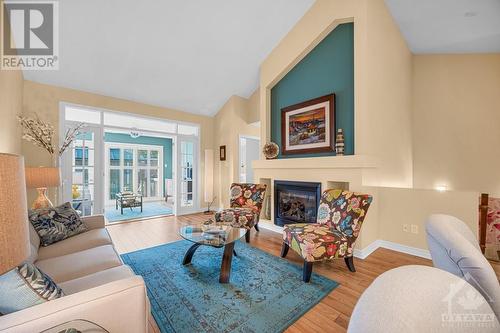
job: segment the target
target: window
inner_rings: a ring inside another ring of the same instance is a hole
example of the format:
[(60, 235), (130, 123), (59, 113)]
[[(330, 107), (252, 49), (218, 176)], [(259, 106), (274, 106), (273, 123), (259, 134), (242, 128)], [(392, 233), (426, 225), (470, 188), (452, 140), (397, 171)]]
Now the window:
[(178, 127), (178, 134), (187, 135), (192, 135), (197, 136), (198, 134), (198, 127), (189, 125), (179, 124)]
[(144, 198), (158, 198), (163, 196), (163, 183), (162, 179), (163, 171), (161, 167), (163, 163), (162, 158), (162, 146), (137, 145), (121, 143), (119, 144), (109, 144), (107, 148), (107, 165), (109, 180), (107, 194), (108, 200), (115, 200), (117, 192), (124, 191), (140, 192)]

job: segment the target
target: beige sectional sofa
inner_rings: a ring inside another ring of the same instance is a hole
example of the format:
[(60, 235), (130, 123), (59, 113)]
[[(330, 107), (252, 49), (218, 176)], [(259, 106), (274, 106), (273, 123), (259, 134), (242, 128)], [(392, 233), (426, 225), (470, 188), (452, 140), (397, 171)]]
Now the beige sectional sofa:
[(55, 281), (64, 292), (66, 296), (0, 317), (0, 332), (39, 332), (66, 322), (78, 319), (86, 320), (99, 324), (110, 332), (146, 332), (148, 327), (149, 303), (146, 293), (146, 288), (142, 277), (135, 275), (131, 269), (122, 262), (105, 227), (105, 220), (102, 215), (81, 218), (89, 230), (83, 233), (46, 247), (40, 247), (40, 239), (30, 223), (30, 234), (32, 254), (28, 260), (32, 262)]

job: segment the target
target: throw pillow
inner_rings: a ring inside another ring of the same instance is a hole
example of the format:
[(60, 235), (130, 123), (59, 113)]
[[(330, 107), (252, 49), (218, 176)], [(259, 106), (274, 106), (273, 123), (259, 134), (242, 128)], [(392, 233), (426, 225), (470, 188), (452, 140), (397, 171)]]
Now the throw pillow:
[(6, 273), (0, 276), (0, 313), (5, 314), (14, 312), (64, 296), (63, 292), (53, 281), (53, 280), (34, 265), (26, 262)]
[(76, 211), (72, 208), (71, 203), (68, 202), (60, 206), (29, 211), (29, 219), (40, 238), (41, 246), (47, 246), (70, 237), (81, 233), (87, 231), (87, 228)]

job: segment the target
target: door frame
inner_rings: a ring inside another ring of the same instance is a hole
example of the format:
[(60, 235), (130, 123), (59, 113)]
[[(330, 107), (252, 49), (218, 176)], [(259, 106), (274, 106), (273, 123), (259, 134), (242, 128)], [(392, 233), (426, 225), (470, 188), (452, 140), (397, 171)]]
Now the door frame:
[[(173, 139), (173, 152), (172, 179), (178, 180), (178, 154), (180, 139), (189, 139), (195, 141), (195, 152), (193, 174), (198, 178), (193, 183), (193, 194), (195, 198), (193, 207), (189, 210), (185, 209), (178, 211), (177, 208), (179, 200), (177, 196), (179, 191), (177, 181), (173, 182), (174, 191), (175, 195), (174, 200), (174, 215), (181, 215), (195, 213), (200, 211), (201, 185), (200, 151), (201, 141), (201, 124), (183, 121), (138, 114), (137, 113), (125, 112), (67, 102), (59, 100), (59, 143), (63, 144), (65, 130), (67, 125), (74, 126), (80, 122), (70, 121), (65, 120), (65, 107), (73, 107), (91, 111), (100, 112), (100, 123), (96, 124), (86, 123), (87, 128), (94, 128), (98, 131), (101, 144), (99, 155), (94, 156), (99, 164), (99, 173), (95, 172), (95, 177), (103, 180), (105, 176), (104, 171), (105, 152), (104, 148), (104, 133), (106, 129), (129, 130), (132, 128), (104, 124), (104, 113), (114, 113), (139, 118), (161, 121), (178, 125), (187, 125), (197, 128), (197, 135), (188, 135), (176, 133), (138, 129), (142, 132), (155, 134), (171, 138)], [(105, 188), (103, 181), (99, 188), (95, 187), (96, 196), (99, 200), (101, 206), (98, 210), (94, 208), (94, 214), (100, 214), (104, 213)], [(62, 169), (63, 183), (72, 177), (64, 174), (69, 168), (66, 160), (61, 159), (59, 167)], [(71, 198), (66, 188), (65, 194), (60, 190), (58, 197), (60, 203), (65, 198)]]
[[(104, 149), (105, 153), (104, 166), (105, 171), (104, 182), (105, 192), (104, 190), (105, 200), (105, 206), (113, 205), (116, 202), (112, 199), (109, 199), (109, 190), (110, 170), (124, 170), (123, 165), (121, 165), (117, 168), (109, 165), (109, 157), (110, 159), (109, 149), (113, 148), (124, 149), (130, 148), (134, 150), (134, 163), (131, 169), (133, 170), (133, 178), (134, 180), (133, 189), (134, 193), (138, 186), (138, 179), (136, 171), (142, 168), (137, 165), (137, 151), (140, 150), (158, 150), (159, 154), (158, 164), (159, 177), (162, 181), (159, 185), (159, 196), (153, 197), (149, 197), (143, 196), (143, 202), (164, 200), (164, 191), (163, 189), (165, 181), (164, 176), (164, 165), (163, 146), (140, 144), (134, 144), (114, 142), (104, 142)], [(120, 184), (123, 189), (123, 173), (120, 172)], [(120, 155), (120, 164), (123, 160), (123, 154)], [(147, 167), (148, 171), (152, 167)]]
[[(176, 199), (174, 207), (175, 207), (175, 215), (186, 215), (196, 213), (200, 211), (200, 194), (201, 188), (200, 183), (201, 179), (200, 156), (200, 141), (193, 136), (177, 135), (176, 150), (175, 148), (177, 163), (177, 171), (175, 181), (175, 186)], [(193, 168), (192, 172), (193, 182), (192, 197), (193, 205), (191, 206), (181, 206), (181, 193), (182, 169), (181, 146), (183, 141), (194, 143), (193, 152)]]
[[(250, 139), (255, 140), (259, 142), (259, 148), (260, 146), (260, 137), (256, 136), (248, 135), (239, 135), (238, 142), (238, 181), (241, 182), (241, 173), (242, 165), (241, 167), (242, 157), (242, 139)], [(252, 182), (255, 182), (255, 180), (252, 180)]]

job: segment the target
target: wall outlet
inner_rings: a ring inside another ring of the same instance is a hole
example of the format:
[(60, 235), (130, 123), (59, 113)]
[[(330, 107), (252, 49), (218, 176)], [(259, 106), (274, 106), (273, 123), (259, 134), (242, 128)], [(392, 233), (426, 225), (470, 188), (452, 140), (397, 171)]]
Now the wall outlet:
[(412, 224), (411, 227), (411, 233), (416, 234), (418, 234), (418, 225), (416, 225)]
[(409, 232), (409, 225), (407, 224), (403, 224), (403, 232)]

